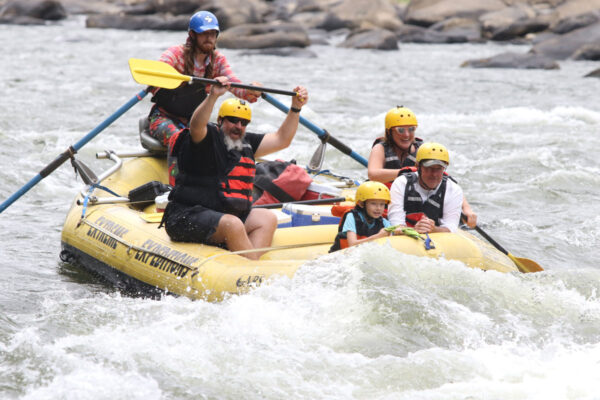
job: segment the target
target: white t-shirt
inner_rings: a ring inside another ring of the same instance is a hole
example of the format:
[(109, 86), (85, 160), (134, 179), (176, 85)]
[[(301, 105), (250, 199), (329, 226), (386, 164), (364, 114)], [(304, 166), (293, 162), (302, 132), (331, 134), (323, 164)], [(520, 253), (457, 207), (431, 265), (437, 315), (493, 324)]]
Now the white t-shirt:
[[(443, 207), (443, 214), (439, 221), (440, 226), (448, 228), (451, 232), (455, 232), (458, 228), (461, 213), (463, 198), (463, 190), (455, 183), (451, 179), (447, 179), (446, 190)], [(406, 175), (403, 175), (395, 179), (391, 187), (391, 201), (388, 211), (388, 218), (392, 225), (406, 224), (406, 214), (404, 208), (404, 195), (407, 182)], [(423, 200), (423, 203), (436, 192), (440, 185), (433, 190), (426, 190), (417, 182), (414, 187)]]

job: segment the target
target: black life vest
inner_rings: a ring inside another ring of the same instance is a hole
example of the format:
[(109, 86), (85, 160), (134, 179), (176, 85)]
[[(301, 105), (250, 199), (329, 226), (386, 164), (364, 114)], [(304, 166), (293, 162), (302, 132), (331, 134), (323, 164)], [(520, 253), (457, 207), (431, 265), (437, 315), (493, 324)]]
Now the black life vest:
[(404, 208), (406, 215), (406, 225), (413, 228), (417, 222), (425, 215), (434, 221), (436, 226), (439, 226), (439, 220), (443, 215), (443, 207), (446, 190), (448, 176), (444, 175), (437, 191), (424, 202), (421, 196), (416, 189), (416, 185), (419, 184), (417, 174), (413, 172), (409, 172), (405, 174), (407, 181), (404, 194)]
[(382, 137), (375, 139), (373, 146), (380, 143), (384, 148), (384, 156), (385, 154), (384, 164), (383, 168), (388, 169), (400, 169), (404, 167), (408, 167), (415, 166), (416, 162), (416, 153), (418, 149), (422, 144), (423, 140), (419, 138), (415, 138), (412, 147), (414, 147), (414, 151), (409, 153), (405, 159), (401, 161), (394, 150), (393, 146), (392, 146)]
[(207, 96), (206, 89), (206, 85), (198, 82), (194, 82), (190, 84), (186, 83), (174, 89), (159, 89), (152, 98), (152, 102), (155, 102), (160, 108), (175, 116), (189, 120), (195, 110)]
[(333, 244), (328, 252), (333, 252), (348, 247), (347, 232), (342, 232), (343, 227), (346, 219), (350, 212), (354, 216), (355, 222), (357, 239), (365, 239), (379, 232), (384, 226), (382, 217), (375, 219), (373, 227), (369, 227), (367, 220), (374, 220), (367, 216), (365, 209), (357, 206), (344, 214), (338, 226), (338, 233)]
[[(234, 150), (227, 150), (219, 140), (214, 140), (213, 150), (219, 155), (216, 159), (216, 169), (220, 175), (216, 176), (197, 176), (187, 171), (180, 171), (176, 177), (176, 184), (168, 199), (190, 206), (200, 205), (217, 211), (235, 215), (241, 218), (245, 217), (250, 211), (252, 203), (252, 194), (253, 182), (256, 170), (253, 151), (251, 145), (244, 139), (242, 151)], [(182, 138), (180, 137), (175, 144), (173, 152), (178, 155), (178, 165), (185, 165), (183, 161), (179, 159), (180, 153), (179, 148)], [(217, 134), (222, 135), (219, 129)]]

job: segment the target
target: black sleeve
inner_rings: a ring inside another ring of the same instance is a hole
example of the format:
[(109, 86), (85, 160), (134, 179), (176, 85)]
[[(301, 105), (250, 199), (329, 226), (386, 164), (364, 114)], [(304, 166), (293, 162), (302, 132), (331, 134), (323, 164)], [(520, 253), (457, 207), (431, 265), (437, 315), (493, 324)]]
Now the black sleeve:
[(263, 134), (259, 134), (248, 132), (247, 131), (245, 138), (251, 146), (254, 153), (256, 153), (257, 150), (265, 135)]

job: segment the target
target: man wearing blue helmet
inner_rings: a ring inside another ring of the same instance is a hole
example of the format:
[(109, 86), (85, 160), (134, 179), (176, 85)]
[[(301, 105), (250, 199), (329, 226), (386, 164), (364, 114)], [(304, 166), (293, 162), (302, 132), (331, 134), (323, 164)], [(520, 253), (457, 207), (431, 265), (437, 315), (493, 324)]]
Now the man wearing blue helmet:
[[(233, 73), (225, 56), (216, 50), (216, 41), (220, 31), (218, 20), (215, 15), (207, 11), (199, 11), (192, 16), (189, 23), (188, 32), (186, 43), (170, 47), (161, 55), (160, 60), (172, 66), (182, 74), (213, 79), (219, 76), (226, 76), (229, 82), (241, 82)], [(168, 153), (169, 180), (173, 186), (177, 170), (175, 157), (171, 157), (171, 145), (182, 130), (187, 128), (192, 114), (196, 108), (206, 97), (211, 88), (201, 83), (188, 84), (187, 82), (175, 89), (155, 89), (152, 100), (155, 104), (152, 108), (149, 115), (149, 134), (169, 148)], [(231, 88), (230, 92), (237, 97), (253, 102), (260, 96), (260, 92)]]

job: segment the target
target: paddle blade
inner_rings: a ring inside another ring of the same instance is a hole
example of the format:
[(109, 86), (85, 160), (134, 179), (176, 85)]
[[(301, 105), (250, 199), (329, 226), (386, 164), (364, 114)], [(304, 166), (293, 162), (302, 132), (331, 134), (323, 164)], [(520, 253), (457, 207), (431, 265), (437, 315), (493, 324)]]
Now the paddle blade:
[(515, 263), (519, 270), (523, 273), (530, 273), (543, 271), (543, 268), (539, 264), (534, 261), (530, 259), (517, 257), (513, 256), (511, 253), (507, 253), (507, 256)]
[(187, 82), (193, 79), (189, 76), (183, 75), (170, 65), (160, 61), (136, 59), (132, 58), (129, 61), (130, 70), (135, 81), (141, 84), (160, 88), (173, 89), (179, 87), (182, 82)]
[(309, 162), (308, 165), (309, 170), (314, 171), (319, 171), (321, 168), (324, 160), (324, 156), (326, 148), (326, 142), (322, 142), (316, 150)]

